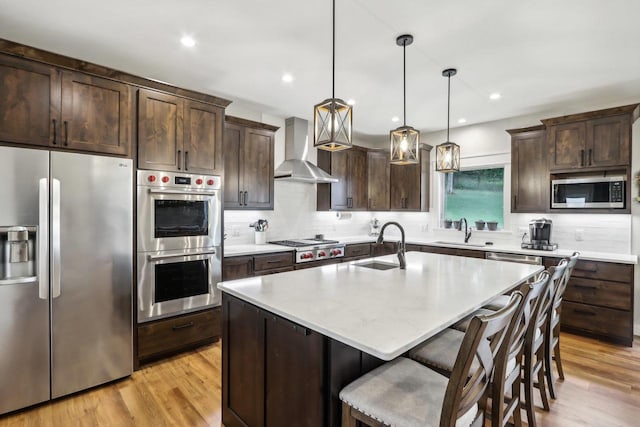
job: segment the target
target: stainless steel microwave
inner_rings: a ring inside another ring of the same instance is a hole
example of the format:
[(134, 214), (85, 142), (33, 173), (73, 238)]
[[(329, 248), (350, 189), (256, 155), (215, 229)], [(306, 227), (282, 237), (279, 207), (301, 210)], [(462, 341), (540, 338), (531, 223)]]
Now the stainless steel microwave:
[(606, 177), (585, 177), (560, 179), (552, 180), (551, 207), (556, 208), (580, 209), (592, 208), (625, 209), (626, 191), (626, 176), (620, 175)]

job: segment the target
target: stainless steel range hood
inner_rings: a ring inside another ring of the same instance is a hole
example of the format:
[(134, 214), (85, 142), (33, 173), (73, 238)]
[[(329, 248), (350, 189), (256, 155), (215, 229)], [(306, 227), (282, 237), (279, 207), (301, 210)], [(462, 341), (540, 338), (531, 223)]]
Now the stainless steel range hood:
[(300, 118), (292, 117), (285, 120), (285, 161), (277, 167), (274, 173), (274, 179), (311, 183), (327, 183), (338, 182), (338, 180), (312, 163), (306, 160), (308, 152), (308, 121)]

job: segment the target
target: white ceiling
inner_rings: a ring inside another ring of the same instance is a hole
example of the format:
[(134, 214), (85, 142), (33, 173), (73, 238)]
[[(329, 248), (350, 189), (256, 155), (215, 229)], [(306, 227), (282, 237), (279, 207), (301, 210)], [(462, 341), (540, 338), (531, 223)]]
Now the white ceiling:
[[(402, 49), (395, 44), (395, 38), (402, 33), (413, 33), (416, 42), (407, 49), (407, 123), (426, 132), (446, 127), (446, 80), (440, 72), (447, 67), (458, 67), (459, 75), (452, 78), (452, 126), (458, 126), (457, 119), (464, 116), (469, 124), (553, 110), (575, 112), (640, 100), (640, 0), (486, 0), (480, 1), (458, 0), (337, 0), (336, 96), (346, 100), (354, 98), (354, 130), (361, 135), (382, 135), (398, 125), (390, 120), (392, 116), (402, 117)], [(67, 0), (0, 0), (0, 37), (203, 92), (250, 103), (270, 114), (312, 119), (313, 105), (331, 96), (331, 1), (287, 0), (113, 0), (107, 1)], [(183, 47), (178, 40), (186, 33), (198, 40), (194, 48)], [(283, 72), (293, 73), (295, 80), (287, 85), (280, 80)], [(488, 97), (493, 92), (501, 92), (504, 98), (491, 102)]]

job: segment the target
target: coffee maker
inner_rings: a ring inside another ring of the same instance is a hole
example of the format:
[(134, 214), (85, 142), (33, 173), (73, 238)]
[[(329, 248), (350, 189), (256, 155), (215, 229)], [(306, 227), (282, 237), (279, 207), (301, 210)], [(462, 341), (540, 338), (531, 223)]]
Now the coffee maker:
[(525, 249), (545, 250), (550, 251), (556, 250), (559, 246), (555, 243), (551, 243), (552, 222), (550, 219), (542, 218), (529, 221), (529, 232), (530, 242), (521, 242), (521, 247)]

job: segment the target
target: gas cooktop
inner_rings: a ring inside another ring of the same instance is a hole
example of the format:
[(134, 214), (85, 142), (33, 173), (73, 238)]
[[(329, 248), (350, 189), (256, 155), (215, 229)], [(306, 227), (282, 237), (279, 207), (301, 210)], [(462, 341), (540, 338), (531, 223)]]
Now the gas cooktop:
[(296, 239), (286, 240), (272, 241), (268, 243), (274, 244), (292, 247), (304, 247), (321, 245), (334, 244), (338, 244), (339, 242), (335, 240), (329, 240), (321, 239), (310, 238), (306, 239)]

